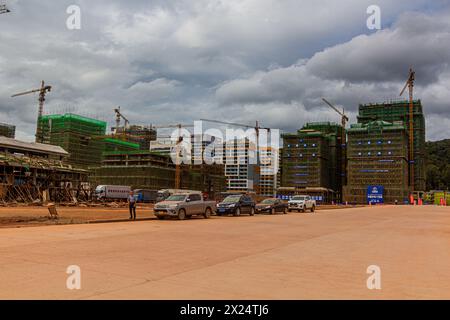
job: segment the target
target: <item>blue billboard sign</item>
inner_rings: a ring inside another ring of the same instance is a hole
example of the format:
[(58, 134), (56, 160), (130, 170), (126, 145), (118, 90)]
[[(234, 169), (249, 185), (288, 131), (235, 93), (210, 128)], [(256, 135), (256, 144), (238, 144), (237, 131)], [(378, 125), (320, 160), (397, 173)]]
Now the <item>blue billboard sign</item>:
[(368, 186), (367, 191), (367, 203), (377, 204), (380, 203), (384, 203), (384, 199), (383, 197), (384, 191), (384, 187), (382, 186)]

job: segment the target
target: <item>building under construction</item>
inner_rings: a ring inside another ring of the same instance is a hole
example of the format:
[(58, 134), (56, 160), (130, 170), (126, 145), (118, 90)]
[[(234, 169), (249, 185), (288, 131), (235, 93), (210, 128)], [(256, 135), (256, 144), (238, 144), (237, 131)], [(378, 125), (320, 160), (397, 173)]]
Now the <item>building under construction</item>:
[[(170, 156), (149, 151), (143, 150), (135, 151), (116, 151), (104, 152), (104, 158), (100, 167), (92, 168), (92, 172), (91, 181), (93, 185), (107, 184), (120, 185), (128, 185), (134, 188), (151, 189), (155, 190), (162, 189), (171, 189), (175, 188), (175, 165), (171, 160)], [(225, 178), (223, 174), (223, 166), (219, 165), (181, 165), (181, 189), (199, 190), (206, 192), (212, 197), (225, 191)]]
[(325, 202), (339, 201), (341, 197), (342, 185), (345, 178), (345, 142), (342, 144), (342, 137), (345, 137), (345, 132), (342, 126), (334, 123), (326, 122), (322, 123), (308, 123), (296, 133), (283, 135), (283, 148), (281, 160), (281, 188), (279, 188), (279, 194), (292, 195), (302, 193), (306, 193), (317, 196), (317, 200)]
[(40, 135), (39, 140), (47, 144), (56, 145), (61, 147), (69, 153), (69, 155), (66, 161), (70, 164), (77, 167), (86, 168), (90, 166), (97, 165), (101, 163), (104, 145), (102, 141), (106, 132), (106, 122), (69, 113), (65, 114), (44, 115), (39, 118), (38, 131)]
[(2, 136), (10, 138), (15, 138), (15, 132), (16, 128), (15, 126), (3, 123), (0, 123), (0, 136)]
[(407, 199), (410, 191), (408, 184), (408, 141), (409, 135), (406, 127), (402, 121), (393, 122), (379, 121), (373, 121), (373, 122), (354, 124), (347, 130), (348, 138), (348, 182), (344, 189), (344, 200), (350, 203), (365, 204), (372, 201), (369, 194), (369, 189), (374, 187), (379, 191), (384, 203), (393, 203), (397, 201), (400, 203)]
[(88, 200), (90, 196), (88, 185), (88, 172), (80, 169), (75, 169), (65, 164), (64, 160), (69, 155), (66, 151), (60, 147), (45, 144), (24, 142), (9, 138), (4, 137), (0, 137), (0, 201), (4, 203), (19, 202), (32, 203), (30, 202), (39, 203), (50, 201), (59, 202), (72, 202), (80, 200)]
[[(413, 100), (413, 164), (414, 170), (413, 175), (414, 179), (412, 189), (416, 191), (424, 191), (426, 187), (425, 181), (426, 177), (425, 148), (425, 120), (422, 105), (420, 100)], [(401, 121), (409, 133), (410, 126), (409, 121), (409, 101), (397, 101), (375, 104), (370, 104), (360, 105), (359, 108), (358, 123), (365, 124), (375, 121), (385, 121), (390, 122)]]
[(122, 140), (133, 143), (138, 144), (140, 150), (146, 150), (146, 151), (150, 150), (150, 142), (157, 140), (157, 131), (150, 126), (130, 125), (125, 128), (123, 127), (112, 128), (115, 137)]
[(99, 166), (103, 158), (103, 151), (126, 151), (139, 150), (141, 146), (140, 142), (145, 143), (140, 140), (136, 143), (127, 141), (127, 137), (121, 140), (122, 135), (109, 136), (105, 136), (107, 124), (106, 122), (69, 113), (65, 114), (46, 115), (39, 118), (39, 129), (40, 139), (43, 143), (60, 146), (70, 154), (65, 161), (72, 166), (83, 168), (88, 168), (92, 166)]

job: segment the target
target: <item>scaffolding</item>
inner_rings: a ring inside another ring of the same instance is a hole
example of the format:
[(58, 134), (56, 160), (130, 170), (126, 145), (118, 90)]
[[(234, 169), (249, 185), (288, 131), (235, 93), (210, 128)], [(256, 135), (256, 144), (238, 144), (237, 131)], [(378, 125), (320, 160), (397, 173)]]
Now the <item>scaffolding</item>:
[(345, 142), (342, 144), (342, 132), (344, 128), (336, 123), (324, 122), (317, 122), (315, 123), (308, 123), (296, 133), (283, 135), (283, 147), (281, 159), (281, 183), (282, 187), (293, 187), (299, 189), (306, 190), (306, 188), (321, 188), (324, 190), (329, 190), (333, 197), (327, 196), (327, 201), (341, 201), (342, 185), (344, 181), (345, 175), (344, 167), (345, 163)]
[(106, 132), (106, 122), (77, 115), (68, 113), (63, 115), (44, 115), (39, 118), (40, 140), (47, 144), (58, 145), (65, 149), (70, 154), (66, 162), (81, 168), (87, 168), (88, 166), (97, 165), (101, 163), (103, 149), (104, 145), (100, 138), (104, 136)]
[(408, 183), (408, 132), (403, 122), (399, 121), (393, 123), (384, 121), (374, 121), (364, 124), (355, 124), (347, 131), (348, 135), (348, 182), (344, 189), (344, 200), (351, 203), (363, 204), (367, 203), (367, 190), (369, 186), (384, 186), (384, 201), (388, 203), (401, 202), (408, 198), (410, 190)]
[(88, 182), (88, 172), (84, 170), (74, 169), (64, 164), (62, 161), (33, 156), (27, 156), (8, 153), (0, 153), (0, 201), (4, 203), (22, 202), (23, 203), (41, 203), (50, 201), (55, 202), (70, 202), (85, 201), (90, 199), (90, 188)]
[(10, 138), (15, 138), (15, 133), (16, 127), (13, 125), (6, 124), (4, 123), (0, 123), (0, 136), (4, 136)]
[[(414, 189), (420, 191), (424, 191), (426, 187), (425, 137), (425, 120), (423, 112), (423, 108), (420, 100), (415, 100), (413, 103), (413, 117), (414, 135), (413, 139), (414, 169)], [(375, 121), (381, 121), (394, 122), (401, 121), (405, 127), (409, 130), (409, 101), (393, 101), (384, 103), (359, 105), (358, 123), (365, 124)]]

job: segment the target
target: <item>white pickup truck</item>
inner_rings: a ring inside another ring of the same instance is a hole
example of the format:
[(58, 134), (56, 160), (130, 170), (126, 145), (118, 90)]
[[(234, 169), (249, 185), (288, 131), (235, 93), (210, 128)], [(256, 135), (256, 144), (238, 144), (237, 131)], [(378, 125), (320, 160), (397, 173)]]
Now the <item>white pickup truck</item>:
[(164, 217), (176, 217), (180, 220), (183, 220), (192, 216), (196, 215), (200, 215), (206, 218), (210, 217), (215, 207), (216, 203), (215, 201), (205, 201), (202, 196), (201, 192), (191, 192), (189, 193), (185, 193), (173, 194), (163, 201), (155, 204), (154, 208), (154, 212), (155, 216), (159, 219), (164, 219)]
[(288, 212), (296, 211), (300, 212), (304, 212), (307, 210), (311, 210), (309, 211), (314, 212), (316, 207), (316, 201), (311, 198), (310, 196), (306, 195), (294, 195), (288, 202)]

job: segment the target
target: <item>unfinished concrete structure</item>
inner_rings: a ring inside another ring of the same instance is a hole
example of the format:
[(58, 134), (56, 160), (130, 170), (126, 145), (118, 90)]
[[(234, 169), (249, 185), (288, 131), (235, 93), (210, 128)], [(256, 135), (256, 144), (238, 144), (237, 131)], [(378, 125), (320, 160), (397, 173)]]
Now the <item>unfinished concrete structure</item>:
[(364, 204), (368, 203), (367, 193), (370, 186), (382, 187), (384, 189), (383, 200), (386, 203), (402, 202), (407, 199), (410, 191), (408, 184), (408, 131), (402, 121), (392, 123), (384, 121), (375, 121), (363, 124), (354, 124), (347, 130), (348, 136), (348, 182), (344, 189), (344, 200), (350, 203)]
[(140, 150), (150, 150), (150, 143), (156, 140), (157, 136), (157, 131), (150, 126), (130, 125), (125, 128), (121, 127), (116, 128), (116, 127), (110, 128), (114, 133), (114, 137), (128, 142), (138, 144)]
[(63, 202), (71, 202), (79, 200), (88, 200), (90, 196), (88, 182), (88, 172), (84, 170), (74, 169), (67, 165), (63, 161), (69, 154), (59, 146), (55, 146), (37, 143), (30, 143), (4, 137), (0, 137), (0, 200), (3, 202), (44, 202), (48, 201)]
[(0, 136), (2, 136), (10, 138), (15, 138), (15, 135), (16, 127), (13, 125), (2, 123), (0, 123)]

